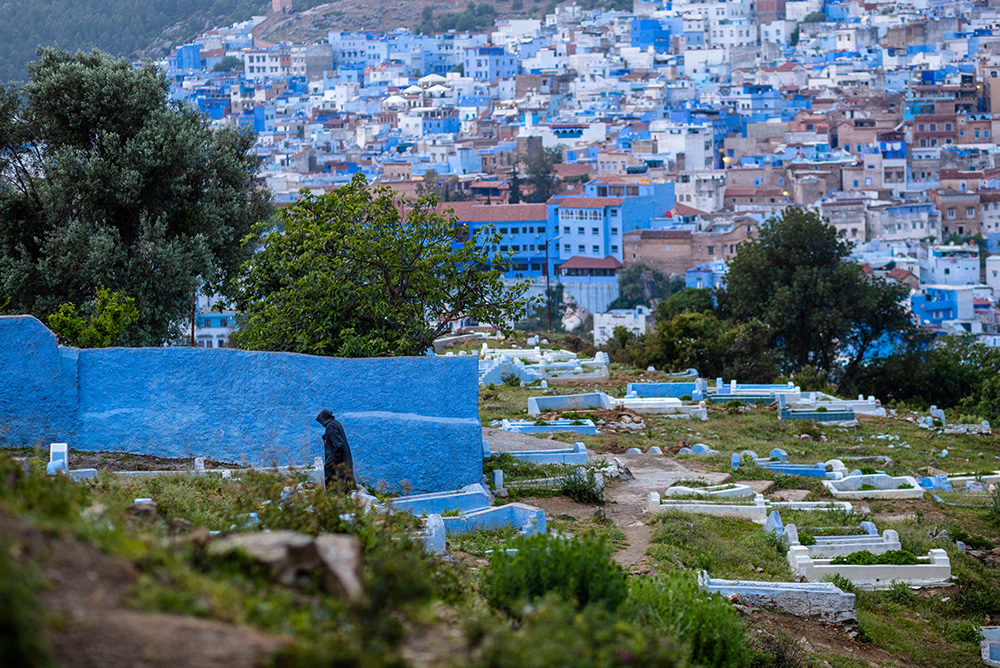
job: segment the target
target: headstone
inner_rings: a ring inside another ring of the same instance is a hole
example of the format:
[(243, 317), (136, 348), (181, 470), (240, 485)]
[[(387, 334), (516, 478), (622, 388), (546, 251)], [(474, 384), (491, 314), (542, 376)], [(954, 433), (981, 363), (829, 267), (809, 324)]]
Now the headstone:
[(741, 456), (737, 453), (733, 453), (731, 457), (731, 464), (733, 469), (737, 469), (741, 461)]
[(549, 386), (546, 380), (543, 379), (540, 383), (540, 387), (543, 389), (547, 389)]
[(493, 485), (496, 490), (500, 490), (504, 488), (504, 471), (501, 469), (493, 469)]
[(68, 468), (68, 443), (50, 443), (50, 462), (62, 461), (64, 465), (64, 468)]
[(194, 461), (194, 470), (196, 474), (205, 474), (205, 457), (196, 457)]
[(626, 450), (624, 454), (642, 454), (641, 450), (638, 448), (633, 447)]
[(652, 446), (648, 449), (647, 454), (654, 455), (662, 455), (663, 453), (662, 449), (660, 447), (656, 446)]

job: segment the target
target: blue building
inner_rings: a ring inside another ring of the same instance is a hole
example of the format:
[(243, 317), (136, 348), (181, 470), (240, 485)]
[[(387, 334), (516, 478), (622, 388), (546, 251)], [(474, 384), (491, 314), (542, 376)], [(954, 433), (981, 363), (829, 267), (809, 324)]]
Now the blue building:
[(687, 288), (696, 289), (723, 287), (725, 284), (725, 279), (728, 268), (727, 264), (722, 261), (715, 261), (693, 267), (685, 272), (685, 284)]
[(512, 269), (505, 273), (505, 277), (515, 279), (545, 276), (546, 240), (550, 240), (548, 259), (550, 276), (555, 275), (553, 270), (558, 258), (556, 243), (552, 242), (547, 217), (547, 206), (543, 204), (476, 205), (470, 202), (442, 203), (441, 209), (452, 209), (459, 223), (468, 227), (470, 234), (476, 234), (485, 228), (491, 227), (502, 236), (498, 250), (502, 253), (513, 253)]
[(199, 70), (203, 69), (203, 65), (201, 55), (201, 47), (196, 44), (182, 46), (177, 48), (176, 56), (177, 64), (177, 69), (184, 70)]
[(464, 60), (464, 75), (479, 81), (494, 81), (498, 79), (510, 78), (516, 76), (519, 70), (519, 61), (516, 55), (506, 53), (503, 46), (472, 46), (465, 49)]
[(623, 235), (636, 229), (650, 229), (654, 218), (659, 218), (675, 206), (674, 183), (653, 183), (644, 178), (630, 181), (615, 177), (593, 179), (585, 185), (583, 196), (559, 196), (548, 201), (548, 223), (558, 238), (559, 257), (564, 261), (574, 257), (602, 258), (610, 256), (621, 262), (623, 257)]
[(944, 321), (955, 320), (971, 320), (974, 316), (974, 286), (957, 286), (933, 284), (925, 286), (924, 293), (911, 296), (910, 300), (913, 313), (918, 316), (921, 324), (928, 325), (941, 325)]

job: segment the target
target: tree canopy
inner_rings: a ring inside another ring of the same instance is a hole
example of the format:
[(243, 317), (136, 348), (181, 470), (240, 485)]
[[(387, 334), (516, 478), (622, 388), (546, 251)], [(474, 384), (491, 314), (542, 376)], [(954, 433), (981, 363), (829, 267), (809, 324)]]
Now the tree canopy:
[(349, 184), (319, 197), (303, 191), (299, 200), (279, 213), (278, 228), (266, 234), (261, 250), (246, 262), (235, 301), (244, 318), (234, 340), (237, 346), (248, 349), (285, 351), (354, 357), (422, 354), (447, 329), (448, 322), (462, 315), (505, 328), (523, 316), (528, 305), (525, 284), (505, 285), (501, 276), (511, 257), (495, 250), (500, 238), (492, 229), (470, 236), (453, 215), (438, 213), (436, 197), (426, 196), (414, 201), (402, 199), (387, 187), (370, 188), (360, 174)]
[(904, 304), (907, 292), (904, 286), (863, 274), (858, 264), (848, 261), (850, 249), (847, 243), (838, 237), (835, 228), (823, 221), (817, 213), (795, 208), (788, 208), (761, 226), (758, 239), (743, 244), (729, 266), (725, 290), (719, 296), (722, 309), (738, 321), (760, 320), (771, 333), (771, 345), (781, 351), (787, 370), (799, 370), (808, 365), (830, 371), (839, 356), (846, 355), (848, 372), (854, 370), (884, 337), (905, 333), (911, 326)]
[(640, 305), (653, 306), (658, 301), (669, 297), (678, 291), (684, 289), (684, 277), (676, 276), (668, 277), (642, 263), (635, 263), (627, 266), (618, 273), (619, 295), (607, 308), (612, 309), (630, 309)]
[(129, 345), (157, 345), (179, 335), (178, 323), (189, 317), (194, 291), (201, 286), (222, 287), (252, 251), (252, 244), (239, 243), (271, 212), (268, 193), (255, 185), (257, 162), (250, 152), (253, 135), (233, 128), (212, 131), (198, 111), (168, 101), (165, 76), (152, 65), (133, 68), (129, 63), (97, 52), (72, 54), (48, 48), (30, 68), (31, 80), (22, 87), (0, 88), (0, 302), (7, 312), (31, 313), (44, 320), (64, 303), (80, 306), (94, 303), (100, 286), (134, 300), (140, 316), (120, 340)]

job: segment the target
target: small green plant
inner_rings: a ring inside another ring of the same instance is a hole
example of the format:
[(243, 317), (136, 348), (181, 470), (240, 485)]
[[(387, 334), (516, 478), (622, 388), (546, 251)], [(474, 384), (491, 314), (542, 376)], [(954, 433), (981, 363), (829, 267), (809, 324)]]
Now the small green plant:
[(627, 597), (627, 584), (625, 572), (611, 557), (612, 549), (606, 539), (589, 533), (578, 538), (564, 539), (541, 534), (515, 539), (507, 544), (513, 551), (496, 551), (491, 556), (483, 577), (482, 592), (491, 606), (513, 617), (520, 617), (526, 604), (536, 602), (549, 593), (555, 593), (580, 609), (592, 603), (599, 603), (611, 611), (616, 610)]
[(893, 580), (890, 585), (889, 589), (884, 594), (887, 599), (901, 605), (911, 604), (916, 598), (909, 586), (902, 582)]
[(504, 385), (511, 387), (521, 387), (521, 380), (516, 374), (510, 373), (501, 376), (501, 380)]
[(808, 546), (815, 545), (817, 541), (814, 535), (810, 534), (803, 534), (799, 536), (799, 543), (804, 546)]
[(828, 408), (824, 406), (820, 406), (815, 409), (815, 412), (819, 413), (823, 413), (828, 412)]
[(853, 582), (847, 578), (837, 573), (836, 573), (825, 576), (824, 581), (832, 582), (835, 586), (846, 593), (855, 593), (856, 589)]
[(733, 400), (726, 403), (726, 412), (731, 415), (738, 414), (743, 405), (743, 402)]
[(78, 312), (75, 303), (63, 303), (57, 311), (48, 317), (49, 326), (63, 344), (81, 348), (102, 348), (111, 346), (119, 342), (124, 332), (140, 319), (140, 314), (135, 305), (135, 298), (127, 297), (123, 291), (110, 292), (106, 287), (100, 286), (96, 291), (96, 299), (84, 306), (84, 311), (92, 312), (88, 318)]
[(876, 486), (866, 483), (859, 485), (858, 491), (875, 491), (878, 489)]
[(692, 401), (692, 396), (686, 394), (681, 396), (678, 398), (682, 401)]
[(587, 471), (586, 475), (580, 475), (577, 471), (565, 477), (561, 487), (561, 493), (566, 496), (580, 503), (593, 504), (604, 504), (604, 499), (603, 490), (599, 489), (596, 478), (593, 471)]
[(906, 550), (891, 550), (879, 555), (875, 555), (869, 551), (864, 550), (846, 555), (836, 557), (831, 561), (831, 565), (915, 565), (919, 563), (917, 557), (912, 553)]
[(858, 470), (864, 475), (873, 475), (879, 472), (873, 467), (867, 466), (863, 466)]
[(575, 419), (576, 420), (572, 420), (569, 424), (572, 426), (581, 426), (585, 424), (583, 420)]
[(975, 550), (991, 550), (995, 546), (992, 542), (979, 535), (972, 535), (960, 529), (949, 529), (947, 532), (950, 540), (954, 542), (962, 542), (968, 547)]
[(534, 426), (547, 426), (548, 424), (549, 423), (545, 420), (541, 419), (537, 419), (533, 422)]

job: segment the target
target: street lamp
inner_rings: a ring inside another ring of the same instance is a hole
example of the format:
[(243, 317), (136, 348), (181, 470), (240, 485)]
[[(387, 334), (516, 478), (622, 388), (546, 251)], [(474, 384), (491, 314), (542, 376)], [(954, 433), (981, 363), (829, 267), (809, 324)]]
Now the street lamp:
[(545, 267), (546, 289), (546, 298), (548, 322), (548, 331), (552, 333), (552, 325), (551, 302), (549, 275), (550, 273), (549, 264), (548, 245), (550, 241), (556, 241), (563, 236), (559, 235), (550, 239), (546, 238), (544, 246), (545, 254)]

